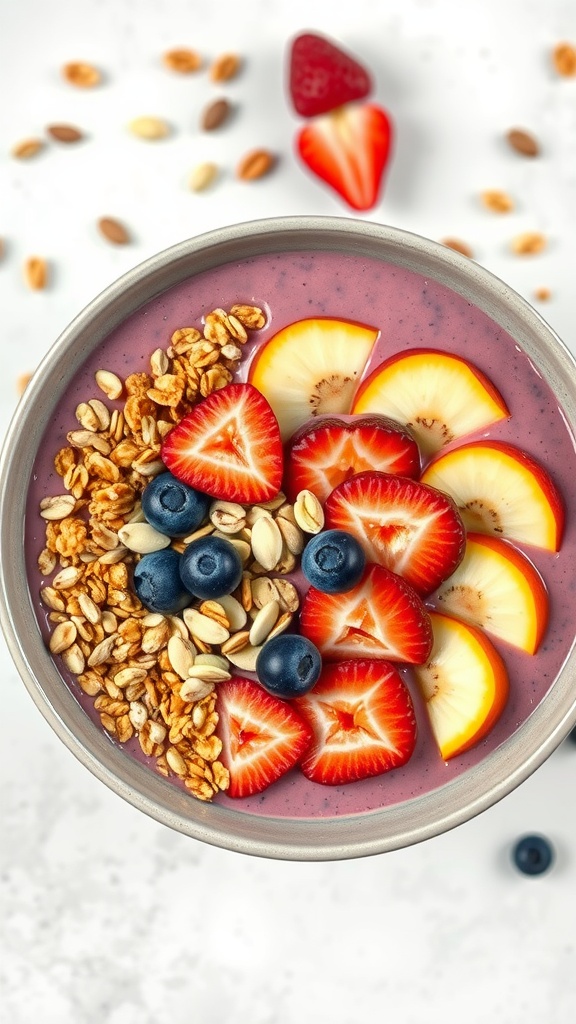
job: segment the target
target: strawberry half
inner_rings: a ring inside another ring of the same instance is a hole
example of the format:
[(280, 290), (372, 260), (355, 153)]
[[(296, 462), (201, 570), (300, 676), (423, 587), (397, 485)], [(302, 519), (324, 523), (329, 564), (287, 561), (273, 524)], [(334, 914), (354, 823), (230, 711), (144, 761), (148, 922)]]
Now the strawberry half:
[(380, 660), (343, 661), (337, 665), (326, 666), (317, 684), (310, 693), (292, 702), (314, 733), (314, 741), (301, 762), (301, 770), (309, 780), (326, 785), (341, 785), (381, 774), (405, 764), (413, 753), (417, 735), (416, 719), (410, 694), (399, 673), (392, 665)]
[(219, 716), (218, 733), (223, 745), (221, 759), (230, 774), (230, 784), (227, 795), (233, 798), (247, 797), (261, 792), (295, 766), (311, 742), (312, 734), (310, 728), (300, 717), (290, 704), (267, 693), (256, 683), (246, 678), (234, 678), (219, 684), (216, 708)]
[(358, 210), (371, 209), (377, 202), (385, 168), (389, 157), (392, 133), (391, 121), (385, 111), (376, 105), (351, 104), (340, 108), (305, 125), (297, 135), (297, 150), (301, 158), (310, 170), (338, 192), (351, 207)]
[(168, 469), (177, 477), (190, 486), (215, 498), (249, 504), (268, 500), (277, 494), (281, 484), (283, 468), (283, 452), (278, 422), (268, 402), (253, 385), (246, 383), (228, 385), (210, 395), (191, 410), (167, 435), (162, 446), (161, 456)]
[(348, 102), (364, 98), (371, 91), (372, 83), (369, 74), (358, 62), (327, 39), (314, 33), (304, 33), (294, 39), (290, 50), (289, 90), (295, 110), (303, 117), (316, 117)]
[(451, 574), (463, 558), (466, 538), (465, 529), (455, 502), (446, 494), (428, 485), (407, 478), (367, 471), (354, 477), (335, 488), (325, 504), (326, 525), (330, 528), (343, 529), (353, 534), (363, 547), (368, 560), (381, 564), (404, 578), (422, 594), (430, 593)]
[(287, 495), (293, 502), (300, 490), (309, 489), (323, 503), (335, 487), (352, 476), (364, 471), (373, 470), (411, 477), (419, 476), (420, 458), (418, 445), (408, 429), (389, 418), (375, 414), (357, 417), (348, 421), (335, 418), (311, 421), (293, 435), (288, 444), (285, 462), (286, 467), (284, 484)]
[(348, 658), (367, 658), (423, 665), (430, 653), (433, 639), (430, 618), (421, 600), (413, 589), (405, 580), (379, 565), (368, 565), (358, 585), (345, 593), (327, 594), (310, 587), (303, 600), (300, 617), (300, 632), (316, 645), (326, 660), (337, 661)]

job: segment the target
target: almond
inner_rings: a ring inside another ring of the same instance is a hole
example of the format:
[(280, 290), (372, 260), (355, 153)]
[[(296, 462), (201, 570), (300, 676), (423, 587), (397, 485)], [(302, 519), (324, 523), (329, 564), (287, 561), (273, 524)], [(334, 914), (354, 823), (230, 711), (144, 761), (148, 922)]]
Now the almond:
[(100, 70), (92, 64), (85, 62), (69, 62), (63, 66), (62, 73), (67, 82), (75, 86), (81, 88), (91, 88), (101, 83), (102, 77)]
[(218, 168), (216, 164), (212, 162), (205, 162), (197, 165), (192, 172), (189, 180), (190, 188), (194, 191), (202, 191), (211, 185), (218, 175)]
[(264, 149), (254, 149), (247, 153), (241, 160), (237, 168), (237, 177), (243, 181), (250, 181), (260, 179), (272, 170), (276, 162), (276, 156), (269, 151)]
[(201, 128), (206, 131), (214, 130), (219, 127), (229, 118), (231, 111), (231, 104), (224, 98), (220, 98), (210, 103), (204, 110), (201, 119)]
[(46, 131), (51, 137), (57, 141), (69, 144), (77, 142), (83, 139), (83, 133), (78, 129), (73, 126), (65, 124), (52, 124), (47, 126)]
[(197, 52), (188, 48), (176, 48), (168, 51), (163, 54), (163, 61), (166, 67), (175, 72), (182, 74), (186, 74), (194, 72), (198, 70), (202, 67), (202, 56)]
[(545, 236), (538, 232), (532, 232), (528, 231), (518, 235), (512, 240), (511, 245), (512, 251), (519, 255), (533, 255), (539, 253), (545, 249), (547, 242)]
[(128, 244), (130, 241), (129, 233), (122, 223), (113, 218), (107, 217), (103, 217), (98, 220), (98, 228), (103, 237), (114, 244), (121, 245)]
[(572, 77), (576, 75), (576, 47), (570, 43), (566, 42), (560, 42), (555, 47), (552, 54), (553, 64), (558, 74), (564, 77)]
[(230, 53), (226, 53), (219, 56), (212, 64), (210, 70), (210, 77), (213, 82), (218, 82), (227, 81), (233, 78), (238, 74), (241, 67), (241, 58), (236, 54)]
[(506, 137), (509, 144), (515, 151), (524, 156), (529, 157), (534, 157), (540, 154), (540, 145), (534, 136), (530, 133), (523, 129), (514, 128), (509, 130)]
[(134, 119), (129, 123), (128, 127), (131, 133), (139, 138), (151, 141), (155, 141), (164, 138), (170, 134), (170, 127), (166, 121), (160, 118), (152, 116), (141, 116)]
[(44, 144), (42, 140), (37, 138), (28, 138), (17, 143), (12, 147), (11, 154), (17, 159), (29, 159), (35, 156), (44, 148)]

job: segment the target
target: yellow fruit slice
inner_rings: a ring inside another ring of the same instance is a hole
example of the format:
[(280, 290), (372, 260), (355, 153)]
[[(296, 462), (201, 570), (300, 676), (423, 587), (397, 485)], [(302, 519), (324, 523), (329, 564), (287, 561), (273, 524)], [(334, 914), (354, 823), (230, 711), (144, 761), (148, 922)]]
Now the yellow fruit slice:
[(378, 413), (388, 416), (409, 427), (424, 454), (430, 456), (453, 440), (481, 429), (509, 415), (506, 403), (491, 381), (474, 365), (462, 357), (432, 349), (415, 349), (392, 357), (378, 367), (361, 386), (354, 401), (352, 413)]
[(329, 318), (312, 318), (298, 321), (282, 329), (258, 350), (249, 370), (249, 380), (267, 399), (279, 422), (282, 436), (285, 441), (310, 417), (328, 414), (349, 414), (353, 398), (379, 332), (375, 328), (348, 321)]
[(424, 666), (416, 666), (413, 670), (427, 709), (433, 735), (443, 760), (449, 760), (475, 745), (489, 733), (505, 707), (509, 690), (508, 674), (502, 658), (481, 630), (445, 615), (433, 612), (429, 614), (432, 622), (434, 641), (430, 658)]
[(560, 494), (547, 471), (523, 451), (507, 443), (492, 441), (463, 445), (439, 456), (429, 464), (422, 476), (422, 481), (449, 494), (456, 502), (468, 531), (495, 535), (553, 551), (559, 550), (564, 524), (564, 509)]
[(464, 558), (449, 578), (440, 587), (432, 599), (439, 608), (469, 623), (475, 624), (495, 636), (531, 654), (536, 653), (546, 628), (549, 606), (546, 588), (541, 576), (527, 557), (508, 543), (494, 537), (470, 534), (467, 538)]

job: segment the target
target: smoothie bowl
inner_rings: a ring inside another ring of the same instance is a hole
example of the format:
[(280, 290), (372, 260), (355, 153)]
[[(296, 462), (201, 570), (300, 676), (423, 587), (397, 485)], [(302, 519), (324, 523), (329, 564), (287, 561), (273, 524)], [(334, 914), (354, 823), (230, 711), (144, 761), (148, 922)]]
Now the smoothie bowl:
[(2, 452), (1, 499), (2, 625), (19, 672), (41, 712), (73, 753), (111, 789), (156, 819), (199, 840), (245, 853), (288, 859), (336, 859), (385, 852), (434, 836), (470, 818), (507, 794), (543, 762), (576, 721), (573, 481), (576, 477), (576, 376), (573, 358), (539, 316), (506, 285), (466, 258), (411, 233), (352, 220), (308, 217), (245, 223), (183, 242), (139, 266), (98, 297), (67, 329), (38, 368), (14, 417)]

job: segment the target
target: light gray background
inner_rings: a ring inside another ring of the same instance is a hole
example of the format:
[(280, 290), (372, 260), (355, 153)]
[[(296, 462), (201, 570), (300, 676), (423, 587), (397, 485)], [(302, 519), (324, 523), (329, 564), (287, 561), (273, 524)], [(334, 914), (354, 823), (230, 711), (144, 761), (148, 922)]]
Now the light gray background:
[[(34, 367), (74, 314), (107, 284), (144, 258), (190, 235), (238, 220), (285, 214), (347, 214), (347, 208), (299, 168), (291, 152), (297, 120), (285, 101), (283, 77), (287, 40), (307, 27), (330, 35), (361, 57), (375, 74), (375, 98), (391, 111), (398, 129), (395, 153), (382, 203), (368, 217), (439, 239), (451, 235), (469, 242), (477, 259), (531, 301), (536, 286), (550, 286), (553, 300), (537, 308), (574, 349), (576, 237), (576, 79), (560, 79), (551, 68), (550, 51), (557, 40), (576, 39), (575, 0), (379, 0), (337, 4), (315, 0), (139, 0), (0, 0), (0, 232), (7, 249), (0, 266), (1, 355), (0, 428), (3, 435), (16, 403), (16, 378)], [(565, 743), (537, 773), (502, 803), (448, 835), (394, 854), (362, 861), (315, 865), (260, 861), (202, 846), (147, 819), (104, 788), (60, 744), (32, 704), (1, 641), (2, 712), (0, 716), (0, 1024), (179, 1024), (248, 1021), (252, 1024), (296, 1024), (311, 1020), (341, 1024), (390, 1018), (402, 1024), (572, 1022), (576, 1003), (576, 812), (576, 747)], [(229, 49), (245, 56), (245, 72), (226, 87), (212, 85), (205, 71), (189, 78), (169, 74), (159, 62), (163, 50), (179, 45), (197, 47), (208, 60)], [(557, 867), (541, 879), (524, 879), (508, 863), (514, 837), (527, 830), (547, 832), (558, 849)], [(79, 147), (50, 146), (26, 164), (9, 157), (12, 144), (57, 121), (78, 124), (90, 136)], [(234, 168), (245, 151), (256, 146), (270, 147), (281, 156), (275, 174), (250, 186), (234, 181)], [(93, 61), (106, 71), (106, 83), (95, 91), (74, 90), (60, 79), (60, 65), (75, 58)], [(130, 137), (125, 124), (142, 113), (167, 117), (175, 131), (169, 140), (151, 145)], [(210, 137), (197, 130), (201, 110), (220, 94), (237, 104), (233, 123)], [(43, 293), (29, 293), (22, 280), (21, 262), (32, 253), (51, 259), (52, 285)], [(532, 129), (542, 142), (543, 157), (525, 161), (506, 148), (504, 132), (516, 125)], [(99, 237), (94, 221), (104, 215), (120, 217), (134, 233), (133, 245), (115, 249)], [(186, 186), (192, 167), (210, 158), (222, 165), (222, 178), (210, 192), (196, 196)], [(510, 253), (509, 240), (524, 229), (542, 231), (550, 240), (545, 254), (523, 259)], [(477, 195), (486, 187), (504, 188), (518, 201), (515, 213), (500, 218), (483, 210)]]

